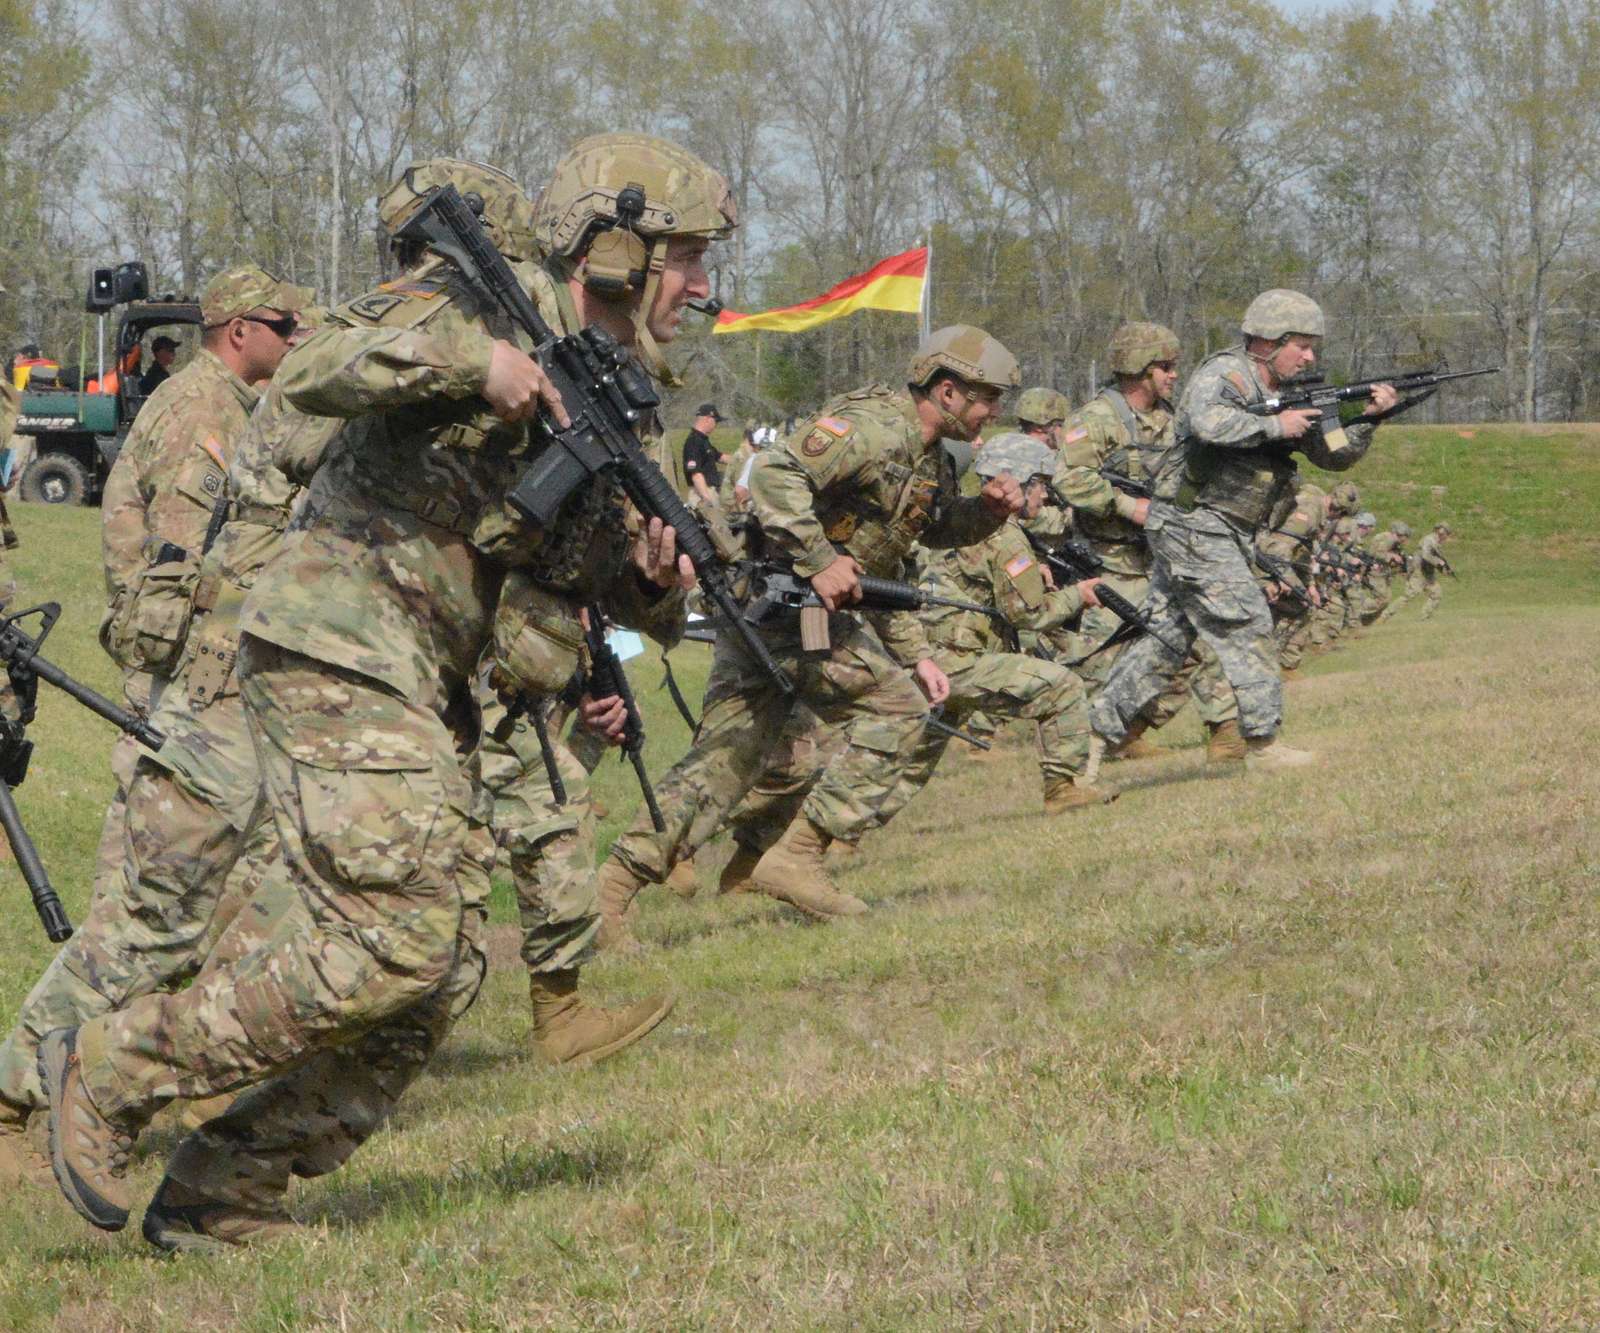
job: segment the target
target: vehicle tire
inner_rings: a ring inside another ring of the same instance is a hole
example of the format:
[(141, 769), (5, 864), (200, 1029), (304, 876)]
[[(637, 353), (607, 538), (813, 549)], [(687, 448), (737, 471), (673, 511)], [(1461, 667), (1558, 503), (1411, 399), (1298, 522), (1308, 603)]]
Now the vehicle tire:
[(74, 458), (64, 454), (50, 454), (35, 458), (24, 473), (20, 486), (21, 499), (29, 502), (53, 504), (84, 504), (89, 493), (89, 479), (86, 470)]

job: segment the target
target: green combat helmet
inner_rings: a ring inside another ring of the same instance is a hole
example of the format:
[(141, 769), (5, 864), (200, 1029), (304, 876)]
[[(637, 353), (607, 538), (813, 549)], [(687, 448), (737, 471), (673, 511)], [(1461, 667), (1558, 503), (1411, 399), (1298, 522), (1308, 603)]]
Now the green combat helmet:
[(1122, 325), (1113, 332), (1108, 345), (1108, 365), (1114, 375), (1139, 376), (1153, 363), (1178, 360), (1181, 349), (1179, 339), (1173, 331), (1156, 323), (1144, 322), (1130, 322)]
[(908, 370), (908, 382), (915, 387), (924, 387), (941, 371), (949, 372), (967, 383), (997, 388), (1003, 391), (1020, 387), (1020, 368), (1015, 356), (997, 339), (983, 330), (970, 325), (956, 324), (934, 331), (919, 347), (911, 360)]
[(974, 468), (978, 475), (986, 479), (1008, 473), (1023, 485), (1036, 475), (1053, 475), (1056, 453), (1048, 444), (1018, 432), (1009, 432), (986, 442), (978, 453)]
[(452, 183), (478, 214), (495, 247), (510, 261), (528, 260), (536, 253), (533, 204), (516, 180), (493, 166), (467, 160), (439, 157), (424, 160), (408, 165), (378, 200), (378, 220), (390, 237), (416, 214), (428, 192), (440, 186)]
[(536, 201), (534, 228), (537, 239), (559, 276), (577, 275), (588, 290), (605, 300), (638, 299), (633, 319), (637, 351), (655, 374), (669, 379), (665, 363), (646, 324), (661, 279), (669, 238), (675, 235), (725, 239), (737, 226), (737, 210), (727, 179), (695, 155), (669, 140), (642, 134), (616, 133), (592, 136), (581, 141), (561, 159)]
[(1411, 538), (1412, 534), (1412, 530), (1408, 524), (1402, 521), (1396, 520), (1390, 526), (1390, 531), (1393, 535), (1402, 540), (1407, 540)]
[(1358, 488), (1352, 482), (1343, 482), (1333, 488), (1329, 495), (1330, 504), (1338, 511), (1347, 515), (1355, 512), (1360, 501)]
[(1016, 414), (1020, 422), (1035, 426), (1046, 426), (1065, 421), (1071, 410), (1068, 398), (1056, 390), (1045, 387), (1035, 387), (1025, 390), (1019, 397), (1016, 407)]
[(1325, 335), (1325, 320), (1320, 306), (1308, 296), (1290, 289), (1270, 289), (1259, 294), (1248, 306), (1241, 321), (1241, 330), (1248, 337), (1256, 337), (1272, 341), (1279, 341), (1295, 334), (1320, 337)]

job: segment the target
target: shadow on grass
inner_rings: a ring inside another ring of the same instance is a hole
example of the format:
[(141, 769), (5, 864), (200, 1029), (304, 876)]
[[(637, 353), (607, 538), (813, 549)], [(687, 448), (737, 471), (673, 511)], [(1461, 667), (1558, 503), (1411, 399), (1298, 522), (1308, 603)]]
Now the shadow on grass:
[(358, 1185), (332, 1188), (309, 1206), (295, 1209), (304, 1221), (350, 1227), (391, 1212), (420, 1217), (440, 1217), (454, 1214), (475, 1200), (507, 1200), (545, 1188), (561, 1186), (595, 1189), (647, 1171), (654, 1154), (651, 1145), (628, 1141), (619, 1134), (598, 1134), (577, 1143), (518, 1147), (503, 1139), (479, 1146), (477, 1160), (459, 1161), (441, 1172), (399, 1171), (382, 1173)]

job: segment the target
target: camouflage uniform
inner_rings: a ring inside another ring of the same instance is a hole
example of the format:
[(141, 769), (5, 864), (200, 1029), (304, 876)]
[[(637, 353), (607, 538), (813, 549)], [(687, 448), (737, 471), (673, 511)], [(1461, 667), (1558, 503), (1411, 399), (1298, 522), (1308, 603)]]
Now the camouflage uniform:
[(215, 938), (278, 860), (272, 821), (253, 820), (261, 790), (259, 770), (233, 673), (241, 605), (258, 572), (279, 546), (300, 481), (308, 480), (338, 422), (302, 416), (289, 407), (273, 384), (256, 409), (229, 469), (226, 505), (231, 516), (202, 560), (192, 599), (193, 611), (173, 674), (151, 719), (167, 738), (159, 753), (140, 751), (128, 790), (112, 873), (98, 880), (86, 916), (26, 998), (16, 1026), (0, 1049), (0, 1106), (19, 1116), (44, 1106), (34, 1060), (40, 1038), (55, 1027), (69, 1027), (195, 975)]
[(1442, 599), (1440, 578), (1449, 565), (1440, 548), (1441, 533), (1436, 529), (1424, 535), (1419, 544), (1417, 559), (1418, 575), (1426, 603), (1421, 616), (1422, 621), (1430, 618), (1437, 610)]
[[(1364, 455), (1375, 429), (1370, 423), (1349, 427), (1345, 446), (1336, 449), (1316, 431), (1292, 442), (1284, 441), (1278, 418), (1250, 416), (1241, 405), (1268, 396), (1255, 365), (1241, 345), (1213, 355), (1194, 372), (1178, 408), (1177, 443), (1162, 465), (1146, 528), (1155, 558), (1146, 610), (1163, 637), (1191, 644), (1198, 635), (1214, 650), (1237, 698), (1240, 730), (1246, 738), (1271, 738), (1278, 730), (1282, 712), (1281, 678), (1270, 610), (1249, 563), (1248, 547), (1285, 492), (1292, 495), (1297, 473), (1290, 451), (1304, 452), (1316, 465), (1334, 471), (1350, 467)], [(1094, 729), (1110, 743), (1120, 743), (1128, 727), (1168, 686), (1180, 664), (1155, 636), (1145, 635), (1124, 652), (1090, 709)]]
[[(801, 806), (806, 819), (835, 839), (852, 842), (869, 826), (920, 742), (929, 704), (906, 670), (932, 653), (923, 625), (912, 613), (839, 613), (828, 616), (830, 647), (825, 655), (801, 652), (797, 617), (776, 617), (758, 631), (797, 686), (796, 697), (782, 695), (734, 634), (719, 633), (700, 726), (692, 748), (656, 785), (667, 832), (657, 835), (642, 817), (615, 845), (611, 856), (639, 879), (660, 884), (677, 861), (695, 854), (760, 779), (795, 708), (803, 702), (824, 727), (844, 726), (847, 745), (819, 776)], [(842, 551), (855, 557), (869, 574), (897, 579), (915, 541), (937, 547), (971, 544), (991, 534), (1001, 523), (975, 498), (960, 497), (951, 454), (926, 442), (910, 393), (876, 385), (833, 399), (777, 447), (762, 452), (751, 473), (752, 509), (768, 551), (808, 579), (829, 566)]]
[[(1312, 540), (1322, 523), (1325, 499), (1320, 488), (1306, 483), (1293, 496), (1284, 496), (1266, 528), (1257, 534), (1255, 546), (1263, 554), (1262, 578), (1287, 583), (1308, 600), (1313, 586), (1312, 563)], [(1311, 623), (1315, 608), (1291, 594), (1280, 594), (1271, 604), (1280, 665), (1285, 671), (1299, 668), (1310, 641)], [(1277, 571), (1285, 575), (1281, 580), (1273, 577)]]
[[(17, 594), (15, 580), (5, 553), (19, 544), (3, 499), (0, 494), (0, 610), (8, 607)], [(20, 410), (20, 393), (8, 379), (0, 378), (0, 451), (8, 447)], [(11, 715), (15, 707), (8, 673), (0, 669), (0, 709)]]
[(1390, 570), (1385, 579), (1384, 605), (1377, 618), (1380, 623), (1391, 619), (1399, 608), (1410, 598), (1410, 574), (1417, 561), (1404, 550), (1404, 543), (1411, 537), (1410, 527), (1397, 521), (1386, 531), (1377, 535), (1372, 542), (1371, 548), (1374, 554), (1388, 563)]
[[(1137, 498), (1117, 487), (1102, 473), (1113, 472), (1145, 487), (1152, 485), (1162, 459), (1173, 443), (1173, 421), (1170, 405), (1162, 403), (1146, 411), (1135, 411), (1116, 388), (1107, 386), (1068, 420), (1053, 484), (1056, 493), (1071, 507), (1074, 532), (1091, 546), (1104, 563), (1103, 581), (1137, 607), (1148, 594), (1151, 559), (1144, 531), (1133, 519)], [(1213, 654), (1203, 647), (1187, 660), (1168, 688), (1145, 713), (1145, 720), (1153, 727), (1163, 726), (1181, 711), (1190, 693), (1204, 722), (1220, 723), (1237, 717), (1237, 707)], [(1123, 623), (1102, 606), (1084, 610), (1079, 631), (1086, 650), (1107, 641)], [(1087, 656), (1076, 668), (1093, 693), (1102, 688), (1125, 644)]]
[[(185, 368), (161, 384), (145, 403), (108, 476), (102, 499), (102, 547), (109, 604), (100, 628), (100, 643), (124, 672), (124, 693), (131, 707), (148, 715), (178, 668), (191, 617), (201, 549), (237, 443), (244, 432), (260, 395), (203, 346)], [(214, 277), (202, 297), (202, 318), (209, 328), (259, 307), (296, 312), (311, 299), (308, 290), (280, 282), (253, 266), (241, 266)], [(97, 857), (96, 885), (114, 881), (123, 859), (122, 835), (128, 787), (138, 758), (138, 744), (124, 735), (114, 746), (111, 765), (118, 785), (104, 821)]]

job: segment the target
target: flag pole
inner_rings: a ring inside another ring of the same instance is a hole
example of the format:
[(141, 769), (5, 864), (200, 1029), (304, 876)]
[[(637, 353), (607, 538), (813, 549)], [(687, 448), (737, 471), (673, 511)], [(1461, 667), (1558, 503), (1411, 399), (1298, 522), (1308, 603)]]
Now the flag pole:
[(920, 313), (920, 340), (925, 342), (931, 333), (933, 250), (930, 234), (926, 242), (927, 254)]

